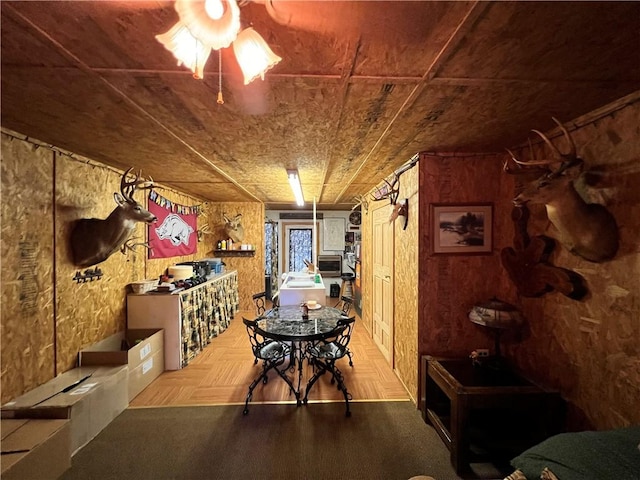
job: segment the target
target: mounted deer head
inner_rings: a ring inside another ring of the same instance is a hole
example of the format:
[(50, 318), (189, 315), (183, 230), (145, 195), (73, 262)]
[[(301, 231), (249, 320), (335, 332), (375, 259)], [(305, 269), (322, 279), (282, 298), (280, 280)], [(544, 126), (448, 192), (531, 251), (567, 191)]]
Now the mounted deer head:
[[(506, 162), (504, 168), (507, 173), (526, 174), (532, 171), (527, 167), (533, 167), (535, 173), (543, 172), (538, 178), (525, 184), (523, 190), (514, 199), (515, 206), (523, 205), (529, 202), (535, 204), (544, 204), (549, 220), (559, 232), (558, 240), (572, 253), (592, 262), (601, 262), (613, 258), (618, 250), (619, 242), (618, 228), (613, 216), (604, 206), (585, 202), (575, 189), (574, 182), (582, 173), (583, 161), (577, 157), (575, 144), (569, 133), (559, 121), (553, 118), (563, 133), (570, 147), (568, 153), (561, 153), (555, 145), (541, 132), (534, 130), (550, 148), (555, 158), (546, 160), (519, 161), (512, 155), (513, 160), (522, 167), (517, 171), (508, 169)], [(554, 170), (550, 167), (555, 164), (560, 164)]]
[(127, 181), (127, 177), (134, 168), (130, 168), (122, 175), (120, 193), (114, 193), (114, 199), (117, 206), (106, 219), (80, 219), (76, 221), (71, 234), (70, 240), (74, 264), (79, 267), (88, 267), (102, 262), (119, 249), (125, 251), (132, 246), (126, 243), (136, 226), (137, 222), (153, 223), (158, 219), (133, 199), (133, 193), (139, 189), (153, 189), (153, 179), (141, 179), (141, 172), (137, 173), (132, 181)]
[(244, 231), (243, 227), (241, 223), (242, 214), (237, 214), (232, 220), (223, 212), (223, 216), (225, 223), (224, 227), (226, 235), (234, 242), (242, 242), (244, 237)]
[(405, 198), (404, 200), (395, 204), (391, 204), (391, 212), (389, 220), (389, 224), (393, 223), (399, 216), (405, 217), (404, 218), (403, 230), (406, 230), (408, 222), (409, 212), (408, 208), (409, 204), (409, 199)]

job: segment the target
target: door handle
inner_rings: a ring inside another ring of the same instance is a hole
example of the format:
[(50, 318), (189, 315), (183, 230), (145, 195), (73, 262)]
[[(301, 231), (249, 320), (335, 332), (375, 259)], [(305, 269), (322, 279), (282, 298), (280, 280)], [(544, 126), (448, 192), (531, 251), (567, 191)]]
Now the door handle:
[(385, 279), (390, 279), (391, 278), (390, 275), (385, 275)]

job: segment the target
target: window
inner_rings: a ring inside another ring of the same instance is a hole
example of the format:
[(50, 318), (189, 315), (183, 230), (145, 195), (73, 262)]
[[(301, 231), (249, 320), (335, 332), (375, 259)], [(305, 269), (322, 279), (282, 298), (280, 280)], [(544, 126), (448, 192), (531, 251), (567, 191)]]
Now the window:
[(312, 261), (312, 233), (312, 229), (310, 228), (291, 228), (287, 229), (288, 237), (288, 271), (302, 271), (306, 266), (303, 260)]

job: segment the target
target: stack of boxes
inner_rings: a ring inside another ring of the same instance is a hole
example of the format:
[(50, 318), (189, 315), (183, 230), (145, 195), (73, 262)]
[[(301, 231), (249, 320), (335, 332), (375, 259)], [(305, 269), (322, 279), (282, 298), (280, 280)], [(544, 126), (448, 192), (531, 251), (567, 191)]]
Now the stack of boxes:
[(5, 479), (56, 479), (71, 465), (70, 458), (91, 440), (126, 408), (131, 400), (164, 371), (164, 331), (160, 329), (137, 329), (118, 333), (80, 352), (79, 357), (80, 366), (62, 374), (2, 406), (0, 410), (1, 418), (2, 450), (0, 478)]

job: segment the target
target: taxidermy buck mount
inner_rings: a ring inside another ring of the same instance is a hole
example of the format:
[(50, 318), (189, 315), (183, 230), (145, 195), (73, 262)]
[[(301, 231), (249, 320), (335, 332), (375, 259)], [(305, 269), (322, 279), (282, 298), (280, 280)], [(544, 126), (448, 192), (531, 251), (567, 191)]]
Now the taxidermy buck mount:
[(232, 219), (227, 216), (226, 213), (223, 213), (223, 217), (225, 222), (224, 230), (226, 235), (234, 242), (238, 243), (243, 241), (244, 237), (244, 230), (242, 224), (241, 225), (242, 214), (238, 214)]
[(409, 210), (409, 201), (407, 197), (401, 202), (397, 202), (400, 186), (400, 178), (401, 174), (413, 167), (419, 161), (419, 155), (417, 152), (411, 159), (396, 170), (393, 174), (393, 179), (391, 183), (386, 179), (384, 179), (385, 185), (380, 188), (377, 188), (373, 195), (373, 200), (378, 201), (389, 198), (392, 209), (388, 223), (392, 223), (400, 216), (404, 216), (403, 230), (406, 230), (408, 224)]
[(127, 182), (127, 177), (134, 168), (130, 168), (123, 175), (121, 180), (120, 193), (114, 193), (114, 199), (117, 206), (106, 219), (93, 218), (76, 220), (71, 233), (70, 241), (74, 265), (81, 267), (87, 267), (101, 263), (118, 250), (125, 254), (127, 249), (132, 250), (138, 245), (148, 246), (143, 243), (131, 244), (129, 239), (135, 228), (137, 222), (153, 223), (157, 221), (156, 217), (133, 199), (134, 192), (139, 189), (153, 189), (153, 179), (141, 179), (141, 172), (135, 175), (133, 180)]
[[(514, 174), (530, 173), (528, 167), (532, 167), (543, 172), (538, 178), (525, 184), (523, 190), (514, 199), (514, 205), (519, 206), (529, 203), (545, 205), (548, 219), (558, 231), (558, 240), (573, 254), (593, 262), (601, 262), (612, 259), (616, 255), (619, 244), (619, 236), (617, 224), (613, 216), (603, 205), (586, 202), (575, 189), (574, 182), (582, 173), (583, 161), (577, 157), (575, 144), (568, 131), (557, 119), (553, 119), (563, 133), (570, 147), (568, 153), (564, 154), (541, 132), (534, 130), (550, 148), (555, 158), (551, 159), (523, 161), (517, 160), (512, 153), (512, 158), (521, 168), (513, 170), (504, 166), (505, 172)], [(549, 166), (560, 163), (558, 167), (553, 171)]]

